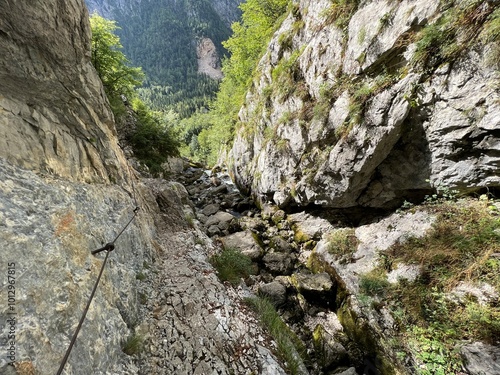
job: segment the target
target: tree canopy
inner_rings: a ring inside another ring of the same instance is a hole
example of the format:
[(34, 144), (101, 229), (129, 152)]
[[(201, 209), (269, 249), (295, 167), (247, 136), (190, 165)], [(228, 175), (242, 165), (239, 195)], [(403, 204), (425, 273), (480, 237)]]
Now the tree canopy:
[[(204, 127), (196, 133), (192, 132), (189, 135), (197, 137), (195, 141), (191, 139), (186, 140), (190, 147), (191, 156), (212, 164), (216, 162), (218, 153), (232, 141), (239, 111), (243, 103), (245, 95), (250, 85), (259, 60), (263, 55), (270, 39), (286, 13), (290, 0), (248, 0), (240, 5), (243, 13), (241, 21), (232, 24), (233, 35), (227, 41), (223, 42), (224, 47), (230, 52), (230, 57), (223, 60), (223, 70), (224, 76), (215, 100), (212, 103), (210, 113), (205, 115), (195, 115), (195, 123)], [(194, 125), (189, 124), (189, 131)]]
[[(92, 62), (102, 81), (113, 111), (117, 124), (124, 122), (126, 117), (121, 115), (128, 112), (135, 118), (135, 129), (128, 139), (137, 158), (147, 166), (153, 175), (162, 174), (162, 164), (167, 161), (169, 156), (178, 155), (179, 142), (173, 131), (174, 119), (168, 114), (154, 112), (138, 98), (134, 88), (142, 82), (144, 75), (141, 68), (130, 66), (127, 58), (121, 51), (122, 46), (119, 37), (114, 33), (118, 28), (115, 22), (106, 19), (95, 13), (90, 18), (92, 33)], [(120, 95), (126, 95), (132, 104), (127, 109)]]
[(92, 32), (92, 62), (98, 73), (107, 94), (109, 98), (119, 95), (131, 95), (135, 87), (142, 83), (144, 76), (140, 67), (132, 67), (123, 52), (119, 37), (114, 33), (118, 28), (115, 21), (108, 20), (95, 13), (90, 17), (90, 21)]

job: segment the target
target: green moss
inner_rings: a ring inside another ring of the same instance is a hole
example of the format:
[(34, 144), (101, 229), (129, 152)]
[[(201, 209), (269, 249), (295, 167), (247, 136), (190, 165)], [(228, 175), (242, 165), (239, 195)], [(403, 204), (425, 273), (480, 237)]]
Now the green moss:
[(310, 236), (299, 229), (295, 227), (293, 230), (294, 230), (294, 241), (298, 243), (304, 243), (311, 240), (311, 238)]

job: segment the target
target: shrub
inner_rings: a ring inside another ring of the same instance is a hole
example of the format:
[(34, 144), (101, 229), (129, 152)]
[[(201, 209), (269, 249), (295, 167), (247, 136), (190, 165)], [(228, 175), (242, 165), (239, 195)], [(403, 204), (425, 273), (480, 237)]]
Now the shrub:
[(179, 142), (175, 136), (171, 127), (163, 123), (160, 114), (151, 111), (143, 102), (135, 98), (132, 102), (132, 106), (137, 116), (138, 123), (137, 128), (130, 138), (130, 142), (133, 148), (135, 154), (139, 160), (146, 164), (153, 175), (157, 175), (161, 173), (162, 169), (161, 165), (167, 161), (169, 156), (174, 156), (178, 155)]
[(334, 232), (330, 233), (327, 237), (328, 245), (328, 249), (330, 253), (334, 255), (336, 259), (342, 264), (349, 263), (351, 260), (352, 256), (357, 249), (359, 241), (355, 235), (355, 230), (351, 228), (347, 228), (345, 229), (340, 229)]

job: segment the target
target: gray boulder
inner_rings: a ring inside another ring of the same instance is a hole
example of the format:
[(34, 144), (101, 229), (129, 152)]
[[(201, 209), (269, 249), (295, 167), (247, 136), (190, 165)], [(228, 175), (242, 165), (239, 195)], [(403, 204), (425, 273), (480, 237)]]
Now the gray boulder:
[(335, 302), (335, 295), (336, 287), (328, 273), (324, 272), (318, 274), (296, 273), (290, 276), (290, 280), (297, 290), (300, 293), (308, 300), (318, 304), (322, 304), (328, 306), (332, 306)]
[(290, 275), (293, 271), (296, 258), (293, 254), (273, 252), (269, 252), (262, 259), (267, 270), (269, 270), (272, 274), (277, 275)]
[(461, 348), (461, 353), (464, 359), (466, 370), (472, 375), (489, 375), (500, 374), (500, 348), (479, 342), (475, 342), (470, 344), (466, 345)]
[(224, 237), (220, 239), (222, 243), (225, 248), (234, 248), (239, 250), (253, 260), (259, 260), (262, 256), (263, 250), (258, 240), (257, 235), (247, 229), (246, 231), (234, 233)]
[(267, 298), (277, 307), (283, 305), (286, 301), (286, 287), (282, 283), (275, 281), (269, 283), (260, 285), (258, 291), (259, 295)]

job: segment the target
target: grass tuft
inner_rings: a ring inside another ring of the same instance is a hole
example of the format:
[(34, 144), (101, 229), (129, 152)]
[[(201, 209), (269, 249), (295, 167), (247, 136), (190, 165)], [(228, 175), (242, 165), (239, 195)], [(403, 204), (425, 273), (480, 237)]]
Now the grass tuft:
[(252, 262), (250, 258), (239, 251), (239, 250), (231, 248), (224, 248), (221, 253), (215, 255), (210, 258), (211, 263), (217, 271), (220, 280), (229, 282), (234, 286), (238, 284), (242, 278), (246, 278), (252, 274), (254, 270)]
[(131, 334), (123, 344), (122, 347), (122, 351), (126, 354), (131, 356), (139, 353), (142, 349), (144, 339), (141, 335), (137, 334)]
[(301, 374), (301, 370), (304, 366), (304, 360), (306, 357), (306, 348), (302, 342), (290, 328), (286, 325), (277, 312), (273, 304), (266, 298), (255, 297), (253, 298), (248, 298), (244, 301), (257, 313), (262, 324), (268, 331), (271, 336), (276, 342), (278, 349), (278, 354), (285, 363), (288, 369), (292, 375)]

